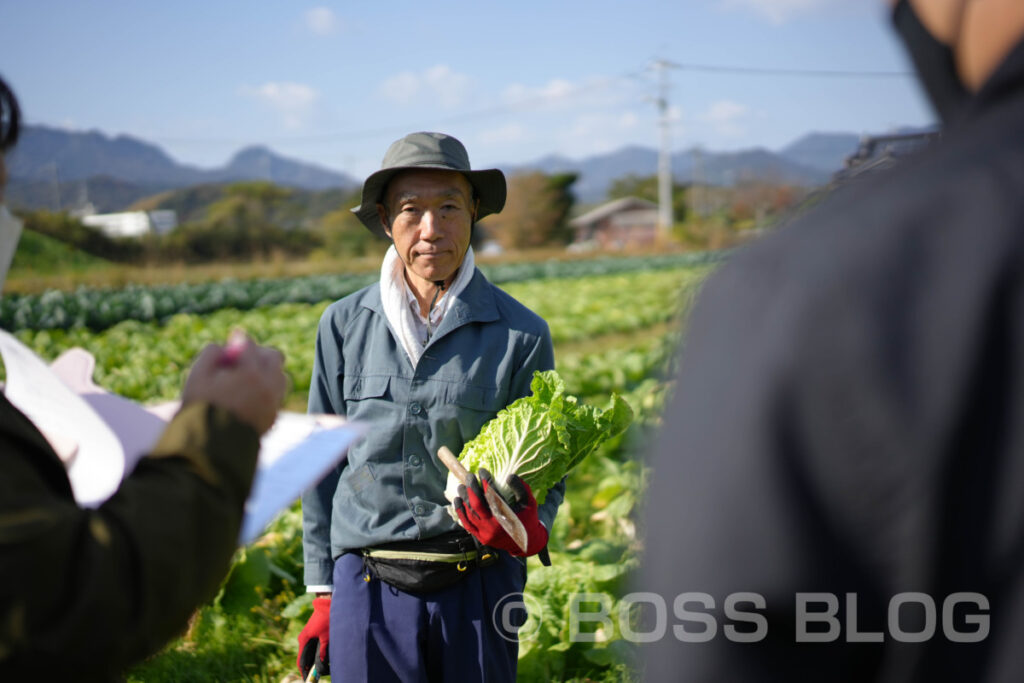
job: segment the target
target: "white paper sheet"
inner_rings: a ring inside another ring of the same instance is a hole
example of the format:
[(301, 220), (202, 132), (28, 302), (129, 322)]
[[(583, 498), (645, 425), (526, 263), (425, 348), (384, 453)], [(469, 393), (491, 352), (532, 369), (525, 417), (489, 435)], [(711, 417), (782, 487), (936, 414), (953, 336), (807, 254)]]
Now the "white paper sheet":
[(6, 331), (0, 330), (0, 349), (7, 374), (5, 396), (36, 425), (64, 461), (76, 500), (81, 506), (95, 507), (108, 498), (119, 485), (125, 470), (125, 454), (121, 443), (113, 431), (85, 400), (67, 387), (38, 356)]
[[(55, 447), (62, 450), (76, 502), (83, 507), (96, 507), (111, 496), (139, 459), (153, 446), (178, 407), (176, 401), (148, 408), (106, 391), (92, 383), (95, 360), (87, 351), (75, 348), (64, 353), (49, 366), (8, 332), (0, 330), (0, 350), (7, 372), (6, 397), (33, 421)], [(247, 504), (240, 537), (242, 545), (254, 541), (274, 516), (343, 461), (350, 446), (364, 434), (364, 426), (335, 416), (280, 412), (274, 427), (263, 436), (255, 479)]]
[[(105, 423), (119, 441), (123, 460), (122, 469), (122, 478), (130, 474), (138, 460), (154, 446), (164, 428), (179, 408), (178, 401), (166, 405), (172, 410), (162, 413), (145, 408), (134, 402), (107, 391), (93, 382), (95, 359), (88, 351), (77, 347), (64, 352), (50, 364), (50, 370), (74, 393), (81, 397)], [(94, 468), (85, 468), (74, 475), (80, 482)], [(106, 499), (120, 483), (118, 479), (102, 500)]]
[[(304, 491), (314, 486), (334, 467), (342, 461), (347, 450), (364, 432), (361, 425), (346, 422), (337, 416), (280, 413), (274, 426), (264, 437), (261, 443), (261, 454), (251, 493), (246, 503), (246, 515), (241, 532), (241, 543), (246, 544), (254, 541), (278, 512), (288, 506)], [(342, 458), (338, 457), (338, 448), (342, 449)]]

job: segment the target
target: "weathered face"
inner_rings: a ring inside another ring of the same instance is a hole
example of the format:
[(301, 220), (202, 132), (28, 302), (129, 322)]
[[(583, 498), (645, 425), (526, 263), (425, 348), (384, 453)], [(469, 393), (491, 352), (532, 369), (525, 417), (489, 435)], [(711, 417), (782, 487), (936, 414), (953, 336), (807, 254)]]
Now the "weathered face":
[(386, 233), (391, 237), (400, 256), (406, 265), (408, 277), (433, 282), (440, 280), (448, 281), (459, 267), (470, 243), (471, 228), (476, 212), (470, 183), (462, 174), (454, 171), (424, 169), (407, 171), (397, 175), (389, 183), (383, 203), (376, 205)]

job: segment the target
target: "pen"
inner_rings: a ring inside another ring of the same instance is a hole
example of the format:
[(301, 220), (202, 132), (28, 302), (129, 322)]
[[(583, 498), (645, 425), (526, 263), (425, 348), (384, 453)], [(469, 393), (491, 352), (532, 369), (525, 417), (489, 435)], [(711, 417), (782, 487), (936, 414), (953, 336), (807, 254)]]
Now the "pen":
[(237, 329), (232, 331), (224, 348), (217, 361), (218, 367), (229, 367), (235, 364), (247, 345), (247, 340), (244, 332)]

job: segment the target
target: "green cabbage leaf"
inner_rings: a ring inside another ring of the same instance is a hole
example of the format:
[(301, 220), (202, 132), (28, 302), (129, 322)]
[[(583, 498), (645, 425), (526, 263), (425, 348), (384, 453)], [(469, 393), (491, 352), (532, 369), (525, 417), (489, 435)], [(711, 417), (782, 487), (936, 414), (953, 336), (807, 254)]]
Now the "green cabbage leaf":
[[(470, 471), (476, 473), (482, 466), (491, 473), (501, 494), (511, 502), (513, 495), (507, 484), (510, 475), (517, 474), (529, 485), (539, 503), (543, 502), (548, 491), (603, 442), (623, 432), (633, 420), (633, 410), (619, 395), (613, 393), (610, 406), (604, 410), (582, 403), (574, 396), (567, 394), (563, 380), (553, 371), (535, 372), (531, 383), (532, 395), (518, 399), (502, 410), (484, 426), (476, 437), (465, 444), (459, 458)], [(452, 500), (457, 486), (454, 476), (449, 476), (446, 494)]]

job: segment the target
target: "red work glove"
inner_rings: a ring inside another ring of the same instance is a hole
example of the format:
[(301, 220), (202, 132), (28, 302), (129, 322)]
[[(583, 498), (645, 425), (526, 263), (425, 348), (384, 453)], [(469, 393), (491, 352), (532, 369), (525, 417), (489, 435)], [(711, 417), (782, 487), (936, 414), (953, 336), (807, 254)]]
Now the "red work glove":
[(528, 484), (517, 475), (512, 475), (509, 480), (509, 486), (515, 495), (516, 501), (512, 507), (527, 532), (527, 548), (524, 553), (494, 516), (484, 496), (484, 489), (494, 486), (491, 474), (485, 468), (480, 468), (479, 473), (480, 482), (473, 476), (470, 487), (460, 486), (458, 495), (453, 502), (459, 518), (464, 528), (469, 531), (481, 544), (504, 550), (515, 556), (533, 556), (545, 548), (548, 540), (548, 531), (539, 521), (537, 503)]
[(318, 675), (325, 676), (330, 673), (329, 664), (329, 630), (331, 597), (316, 597), (313, 601), (313, 613), (306, 625), (298, 636), (299, 650), (297, 665), (304, 680), (315, 663)]

